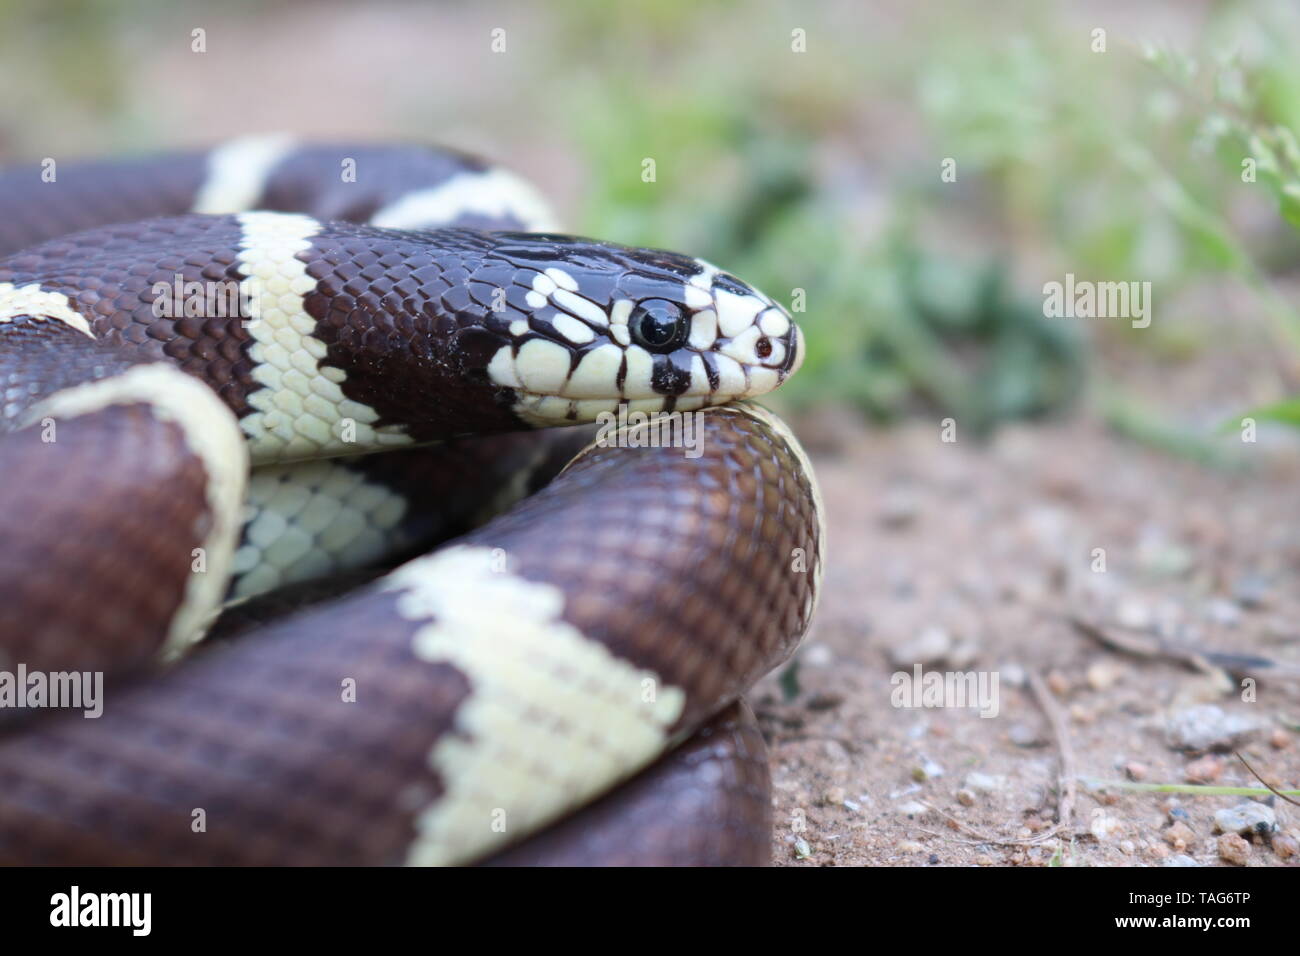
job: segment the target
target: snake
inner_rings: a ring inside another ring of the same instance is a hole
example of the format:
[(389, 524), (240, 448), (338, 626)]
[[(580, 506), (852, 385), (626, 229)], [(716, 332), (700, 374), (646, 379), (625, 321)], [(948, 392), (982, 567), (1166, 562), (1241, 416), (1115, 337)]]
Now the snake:
[[(542, 193), (514, 172), (463, 152), (422, 144), (324, 144), (254, 135), (195, 152), (15, 165), (0, 171), (0, 745), (0, 863), (98, 865), (759, 865), (771, 857), (771, 786), (764, 739), (743, 694), (792, 655), (813, 620), (824, 562), (824, 510), (809, 459), (780, 417), (755, 402), (799, 370), (806, 344), (789, 311), (754, 287), (701, 258), (564, 234)], [(69, 708), (68, 693), (103, 682), (98, 713)]]

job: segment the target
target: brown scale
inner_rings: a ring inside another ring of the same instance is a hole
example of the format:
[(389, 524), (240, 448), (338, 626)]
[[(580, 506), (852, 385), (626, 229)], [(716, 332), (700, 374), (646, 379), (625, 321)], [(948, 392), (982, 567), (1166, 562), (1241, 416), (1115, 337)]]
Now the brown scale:
[(191, 453), (178, 426), (157, 420), (150, 405), (122, 405), (54, 423), (52, 433), (41, 423), (0, 437), (0, 487), (5, 488), (5, 506), (0, 512), (0, 653), (5, 670), (24, 662), (30, 670), (94, 670), (117, 674), (152, 662), (191, 575), (192, 549), (203, 544), (212, 519), (206, 504), (206, 471), (201, 461)]
[(344, 369), (348, 377), (340, 386), (347, 397), (377, 410), (379, 426), (400, 422), (414, 439), (421, 441), (524, 427), (512, 411), (513, 391), (488, 384), (484, 370), (497, 349), (510, 343), (509, 322), (528, 315), (512, 305), (502, 315), (491, 311), (491, 291), (474, 298), (471, 277), (489, 272), (506, 287), (517, 268), (490, 259), (493, 241), (489, 235), (466, 230), (440, 230), (427, 238), (333, 222), (312, 240), (312, 247), (298, 254), (318, 287), (305, 297), (305, 309), (318, 323), (314, 334), (328, 346), (325, 363)]
[[(415, 836), (412, 819), (442, 792), (428, 765), (429, 749), (447, 732), (469, 687), (458, 670), (414, 658), (410, 639), (420, 624), (397, 616), (394, 594), (373, 588), (273, 623), (252, 638), (213, 649), (150, 682), (111, 695), (99, 720), (52, 716), (0, 742), (0, 863), (400, 863)], [(818, 527), (809, 482), (784, 441), (745, 413), (726, 408), (705, 412), (702, 458), (686, 459), (681, 448), (594, 448), (534, 497), (464, 540), (507, 550), (513, 572), (566, 590), (564, 618), (623, 659), (651, 669), (686, 692), (685, 713), (675, 728), (683, 738), (792, 653), (806, 626), (817, 568), (796, 574), (790, 565), (793, 548), (816, 554)], [(344, 703), (340, 694), (345, 678), (356, 679), (356, 703)], [(206, 811), (206, 833), (191, 830), (194, 808)], [(666, 580), (692, 583), (665, 594)]]
[[(218, 290), (236, 290), (243, 276), (238, 272), (237, 250), (242, 232), (234, 216), (189, 216), (109, 226), (47, 242), (0, 261), (0, 282), (39, 283), (44, 290), (66, 295), (76, 311), (88, 317), (97, 340), (103, 348), (117, 350), (124, 362), (168, 361), (210, 384), (239, 417), (251, 411), (245, 398), (260, 385), (252, 380), (253, 361), (245, 354), (251, 339), (239, 316), (206, 318), (185, 317), (173, 294), (178, 273), (182, 282), (219, 282)], [(165, 284), (169, 315), (155, 315), (155, 284)]]

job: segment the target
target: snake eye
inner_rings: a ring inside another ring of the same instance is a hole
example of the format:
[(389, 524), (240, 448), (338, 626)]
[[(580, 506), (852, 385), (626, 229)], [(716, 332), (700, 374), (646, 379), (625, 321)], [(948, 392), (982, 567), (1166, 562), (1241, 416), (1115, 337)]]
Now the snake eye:
[(653, 299), (642, 302), (628, 319), (631, 335), (637, 343), (652, 352), (667, 352), (678, 346), (685, 339), (688, 323), (677, 305), (662, 299)]

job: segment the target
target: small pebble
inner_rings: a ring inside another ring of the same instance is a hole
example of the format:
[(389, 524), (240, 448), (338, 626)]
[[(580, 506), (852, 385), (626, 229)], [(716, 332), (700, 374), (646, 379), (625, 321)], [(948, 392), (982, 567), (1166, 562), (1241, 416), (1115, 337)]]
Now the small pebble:
[(1018, 722), (1011, 725), (1008, 729), (1008, 738), (1013, 745), (1025, 748), (1039, 747), (1046, 743), (1043, 734), (1036, 728), (1024, 722)]
[(831, 805), (842, 805), (845, 803), (846, 795), (845, 789), (841, 787), (831, 787), (824, 795), (824, 802)]
[(1086, 679), (1090, 687), (1095, 691), (1105, 691), (1114, 685), (1123, 676), (1123, 669), (1112, 660), (1101, 660), (1090, 665), (1086, 672)]
[(896, 666), (908, 667), (918, 664), (932, 664), (944, 660), (952, 649), (954, 643), (952, 635), (942, 627), (930, 626), (923, 629), (918, 635), (891, 650), (891, 659)]
[(834, 662), (834, 656), (830, 648), (820, 642), (815, 644), (807, 645), (799, 651), (799, 661), (815, 667), (828, 667)]
[(1272, 848), (1275, 854), (1281, 859), (1288, 859), (1296, 855), (1300, 850), (1300, 845), (1295, 838), (1288, 835), (1275, 835), (1272, 840)]
[(1259, 730), (1259, 724), (1252, 718), (1240, 713), (1227, 712), (1215, 705), (1199, 705), (1180, 710), (1169, 718), (1166, 725), (1167, 743), (1174, 749), (1200, 752), (1231, 749)]
[(918, 782), (923, 782), (943, 776), (944, 772), (944, 768), (936, 762), (930, 759), (926, 758), (925, 763), (912, 769), (912, 778)]
[(1165, 841), (1176, 850), (1180, 851), (1190, 846), (1195, 839), (1195, 835), (1191, 828), (1184, 823), (1180, 821), (1175, 823), (1164, 831), (1163, 837)]
[(823, 712), (835, 709), (843, 703), (843, 697), (837, 694), (817, 692), (809, 696), (805, 704), (807, 709), (816, 712)]
[(1224, 861), (1237, 865), (1245, 866), (1248, 861), (1250, 850), (1250, 844), (1239, 835), (1232, 833), (1227, 833), (1218, 838), (1218, 854)]
[(1280, 727), (1276, 727), (1270, 732), (1269, 741), (1272, 747), (1279, 750), (1287, 749), (1291, 743), (1291, 737), (1285, 729)]
[(975, 805), (976, 797), (973, 791), (964, 788), (957, 791), (956, 796), (957, 801), (963, 806), (969, 807)]
[(977, 792), (992, 793), (1002, 789), (1007, 785), (1005, 776), (987, 774), (979, 772), (972, 772), (967, 774), (964, 783), (965, 788)]
[(1252, 610), (1266, 607), (1269, 602), (1269, 582), (1261, 576), (1252, 574), (1245, 574), (1234, 583), (1233, 596), (1235, 600), (1241, 607)]
[(1241, 610), (1238, 604), (1222, 598), (1217, 598), (1208, 602), (1206, 606), (1206, 615), (1211, 622), (1226, 627), (1235, 627), (1241, 619)]
[(928, 806), (917, 801), (909, 801), (901, 804), (897, 808), (897, 812), (910, 818), (918, 817), (926, 814), (929, 810)]
[(1099, 843), (1111, 842), (1124, 832), (1125, 827), (1116, 815), (1105, 812), (1096, 812), (1092, 817), (1089, 828), (1090, 832)]
[(1219, 810), (1214, 815), (1216, 831), (1224, 833), (1271, 833), (1277, 829), (1276, 816), (1272, 807), (1253, 801), (1246, 801), (1233, 807)]
[(914, 492), (905, 487), (895, 487), (887, 490), (883, 495), (879, 512), (879, 520), (883, 526), (896, 529), (904, 527), (912, 523), (920, 511), (917, 497)]
[(1015, 663), (1008, 663), (1000, 666), (998, 670), (1000, 683), (1010, 687), (1024, 687), (1027, 681), (1027, 676), (1023, 667)]
[(923, 852), (924, 848), (920, 843), (913, 841), (904, 841), (898, 844), (898, 848), (901, 852), (908, 853), (918, 853)]
[(1149, 629), (1153, 621), (1153, 616), (1149, 607), (1142, 602), (1132, 599), (1126, 599), (1121, 602), (1116, 611), (1116, 621), (1123, 627), (1134, 630), (1144, 630)]
[(808, 843), (802, 838), (796, 838), (794, 845), (795, 856), (800, 859), (806, 859), (811, 856), (812, 850)]
[(1165, 859), (1161, 866), (1172, 867), (1198, 867), (1202, 865), (1191, 857), (1184, 854), (1178, 854)]
[(1124, 765), (1124, 771), (1127, 777), (1131, 780), (1137, 782), (1145, 780), (1149, 774), (1149, 768), (1144, 764), (1134, 761), (1130, 761)]
[(1206, 784), (1212, 783), (1220, 777), (1224, 770), (1224, 763), (1222, 759), (1214, 755), (1207, 755), (1188, 764), (1184, 770), (1185, 778), (1188, 782)]
[(1070, 690), (1070, 684), (1067, 678), (1058, 671), (1053, 671), (1047, 675), (1046, 683), (1050, 691), (1055, 695), (1059, 697), (1065, 696)]

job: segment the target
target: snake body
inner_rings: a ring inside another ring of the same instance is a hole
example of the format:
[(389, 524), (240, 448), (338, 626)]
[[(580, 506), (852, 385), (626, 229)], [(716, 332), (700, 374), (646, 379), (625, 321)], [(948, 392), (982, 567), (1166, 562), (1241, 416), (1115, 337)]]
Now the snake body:
[[(0, 175), (0, 482), (0, 669), (103, 672), (110, 691), (98, 720), (58, 713), (5, 722), (0, 744), (0, 861), (31, 863), (757, 863), (767, 856), (768, 785), (762, 741), (740, 694), (792, 653), (814, 613), (824, 534), (815, 480), (799, 444), (776, 416), (740, 401), (772, 390), (799, 367), (802, 336), (781, 306), (733, 276), (695, 258), (558, 234), (539, 194), (512, 174), (456, 153), (418, 147), (314, 148), (262, 137), (204, 154), (65, 167), (54, 184), (21, 167)], [(577, 426), (614, 413), (633, 419), (595, 443)], [(230, 639), (200, 643), (222, 606)], [(321, 584), (332, 596), (300, 608), (295, 597)], [(635, 413), (698, 412), (645, 423)], [(339, 596), (339, 574), (365, 582)]]

